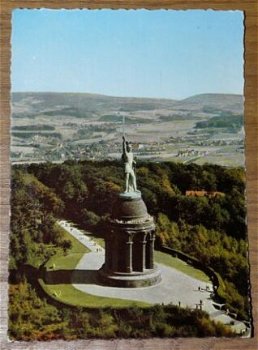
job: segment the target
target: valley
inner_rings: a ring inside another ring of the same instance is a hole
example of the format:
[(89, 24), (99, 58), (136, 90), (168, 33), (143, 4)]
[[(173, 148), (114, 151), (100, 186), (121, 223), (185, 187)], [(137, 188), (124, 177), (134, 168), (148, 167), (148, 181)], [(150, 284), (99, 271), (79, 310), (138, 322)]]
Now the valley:
[(44, 161), (61, 162), (70, 159), (84, 160), (88, 159), (97, 160), (121, 158), (121, 139), (124, 132), (127, 139), (132, 142), (135, 155), (138, 159), (146, 159), (157, 162), (171, 160), (178, 162), (203, 164), (208, 162), (225, 166), (244, 166), (244, 142), (243, 99), (242, 95), (204, 94), (195, 96), (179, 101), (165, 99), (114, 97), (91, 94), (63, 93), (12, 93), (12, 128), (11, 161), (15, 163), (46, 162)]

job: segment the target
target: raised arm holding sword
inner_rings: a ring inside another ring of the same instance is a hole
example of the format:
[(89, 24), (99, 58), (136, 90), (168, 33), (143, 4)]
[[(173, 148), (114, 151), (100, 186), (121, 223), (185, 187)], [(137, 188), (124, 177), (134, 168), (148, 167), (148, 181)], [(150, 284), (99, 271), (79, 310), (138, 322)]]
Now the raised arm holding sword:
[(125, 192), (139, 192), (137, 189), (135, 172), (134, 170), (134, 166), (136, 163), (133, 157), (132, 147), (128, 141), (127, 142), (124, 135), (123, 138), (123, 150), (122, 159), (124, 163), (125, 179)]

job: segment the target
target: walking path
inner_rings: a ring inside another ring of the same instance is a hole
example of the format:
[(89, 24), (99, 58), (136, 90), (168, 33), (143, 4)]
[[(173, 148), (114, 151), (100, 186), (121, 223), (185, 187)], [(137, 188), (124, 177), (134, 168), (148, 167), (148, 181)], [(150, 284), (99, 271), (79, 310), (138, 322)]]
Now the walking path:
[(91, 233), (89, 232), (83, 231), (78, 229), (68, 222), (64, 220), (60, 221), (59, 220), (58, 224), (76, 239), (86, 247), (92, 251), (104, 253), (104, 248), (99, 245), (90, 237)]
[[(142, 301), (152, 304), (160, 303), (167, 304), (171, 303), (185, 307), (189, 307), (193, 309), (201, 307), (205, 311), (209, 313), (211, 319), (222, 322), (224, 324), (231, 324), (232, 329), (239, 333), (243, 333), (247, 328), (245, 324), (232, 318), (223, 311), (217, 309), (214, 305), (220, 306), (211, 299), (211, 294), (213, 291), (213, 284), (200, 281), (187, 275), (180, 271), (162, 264), (157, 264), (161, 271), (162, 279), (160, 283), (153, 286), (137, 288), (128, 288), (114, 287), (99, 285), (96, 279), (93, 284), (91, 280), (82, 284), (72, 284), (75, 288), (83, 292), (98, 296), (131, 300)], [(104, 263), (105, 258), (104, 254), (105, 250), (90, 238), (90, 233), (87, 234), (63, 220), (58, 223), (75, 238), (92, 251), (84, 255), (75, 268), (79, 270), (87, 270), (96, 271), (95, 277), (98, 271)]]

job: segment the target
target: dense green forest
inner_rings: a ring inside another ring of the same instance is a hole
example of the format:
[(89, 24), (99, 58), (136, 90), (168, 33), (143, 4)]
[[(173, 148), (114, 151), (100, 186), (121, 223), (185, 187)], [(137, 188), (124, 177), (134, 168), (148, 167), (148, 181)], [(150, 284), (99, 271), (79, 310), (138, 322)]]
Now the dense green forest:
[(206, 121), (201, 121), (196, 123), (196, 128), (229, 128), (240, 129), (243, 125), (243, 115), (234, 115), (229, 112), (228, 113), (224, 112), (219, 115), (220, 116), (215, 116)]
[(45, 124), (41, 124), (43, 125), (28, 125), (14, 126), (13, 125), (12, 130), (25, 131), (31, 131), (29, 130), (37, 131), (41, 130), (46, 131), (54, 131), (55, 129), (55, 127), (51, 125)]
[(65, 249), (70, 243), (63, 239), (61, 230), (55, 224), (56, 218), (63, 211), (64, 203), (58, 198), (54, 192), (44, 185), (32, 175), (24, 171), (18, 170), (13, 172), (12, 181), (11, 208), (11, 224), (10, 247), (10, 256), (9, 265), (10, 269), (19, 271), (19, 267), (28, 264), (37, 268), (45, 261), (46, 261), (60, 249)]
[[(30, 138), (36, 135), (36, 133), (35, 132), (23, 131), (20, 130), (19, 132), (12, 132), (12, 136), (22, 138)], [(43, 132), (45, 133), (41, 135), (44, 135), (46, 137), (53, 137), (61, 139), (62, 137), (61, 133), (53, 132)]]
[(50, 304), (43, 298), (38, 296), (36, 290), (25, 279), (18, 284), (11, 284), (10, 289), (10, 302), (9, 313), (10, 317), (9, 326), (9, 334), (12, 339), (21, 340), (40, 340), (63, 339), (67, 340), (93, 338), (137, 338), (164, 337), (183, 337), (190, 336), (194, 337), (215, 336), (235, 336), (230, 330), (222, 324), (211, 321), (206, 313), (199, 310), (181, 309), (177, 306), (169, 305), (165, 306), (157, 305), (147, 308), (134, 307), (123, 309), (107, 308), (90, 310), (79, 308), (70, 308), (63, 306), (60, 308)]
[[(116, 193), (121, 191), (123, 186), (123, 169), (119, 162), (113, 161), (93, 162), (89, 161), (81, 162), (68, 161), (62, 164), (35, 164), (13, 167), (11, 207), (12, 205), (10, 252), (10, 336), (19, 339), (43, 339), (63, 337), (68, 338), (99, 336), (107, 337), (196, 336), (229, 334), (225, 327), (214, 325), (205, 314), (177, 308), (173, 306), (150, 308), (149, 311), (138, 308), (123, 312), (115, 310), (95, 311), (85, 310), (79, 313), (66, 307), (60, 309), (40, 297), (33, 273), (27, 274), (28, 266), (35, 271), (53, 255), (59, 251), (66, 255), (72, 243), (64, 237), (61, 231), (55, 224), (56, 218), (62, 217), (71, 220), (103, 237), (107, 218), (110, 214), (110, 204), (115, 199)], [(245, 188), (244, 170), (240, 168), (223, 168), (216, 165), (186, 165), (171, 163), (152, 163), (138, 162), (137, 181), (149, 211), (155, 217), (157, 225), (156, 249), (164, 245), (180, 250), (194, 257), (220, 274), (225, 285), (225, 301), (230, 310), (236, 312), (240, 318), (249, 319), (247, 239), (245, 217), (246, 213), (244, 192)], [(206, 190), (207, 195), (195, 197), (185, 195), (188, 190)], [(26, 308), (18, 308), (19, 312), (15, 312), (15, 305), (20, 303), (19, 298), (22, 290), (26, 303)], [(125, 329), (124, 323), (131, 314), (130, 328)], [(38, 317), (33, 317), (33, 309), (40, 309)], [(76, 331), (71, 328), (77, 321), (79, 326)], [(208, 195), (213, 192), (220, 192), (217, 196)], [(179, 313), (182, 323), (179, 328), (178, 323)], [(103, 321), (105, 325), (106, 333), (101, 329)]]

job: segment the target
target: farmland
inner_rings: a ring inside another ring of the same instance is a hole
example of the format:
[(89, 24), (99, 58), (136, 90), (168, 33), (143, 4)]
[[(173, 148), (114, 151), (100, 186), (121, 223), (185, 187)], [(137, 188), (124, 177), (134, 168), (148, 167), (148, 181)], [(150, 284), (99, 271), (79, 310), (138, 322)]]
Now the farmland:
[(207, 94), (195, 96), (179, 101), (164, 99), (115, 97), (91, 94), (67, 93), (13, 93), (12, 100), (12, 135), (11, 156), (12, 162), (18, 163), (27, 162), (43, 162), (47, 161), (60, 162), (69, 159), (83, 160), (88, 159), (98, 160), (119, 158), (121, 153), (121, 138), (124, 131), (126, 136), (133, 144), (134, 153), (138, 159), (148, 159), (153, 161), (172, 160), (177, 162), (188, 163), (194, 162), (200, 164), (208, 162), (222, 165), (239, 166), (244, 164), (243, 96), (239, 95)]

